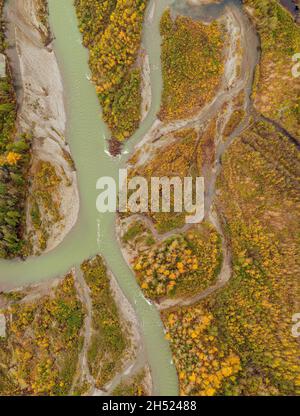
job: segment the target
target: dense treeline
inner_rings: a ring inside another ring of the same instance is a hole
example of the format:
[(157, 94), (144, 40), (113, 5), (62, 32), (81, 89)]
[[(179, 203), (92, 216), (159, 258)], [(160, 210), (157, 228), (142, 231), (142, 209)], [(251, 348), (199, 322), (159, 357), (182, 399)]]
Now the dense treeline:
[(231, 246), (233, 261), (233, 274), (227, 286), (201, 303), (190, 308), (167, 312), (163, 316), (179, 375), (181, 390), (184, 394), (225, 395), (294, 395), (300, 393), (299, 341), (292, 336), (293, 315), (299, 312), (300, 289), (299, 280), (299, 207), (300, 195), (299, 172), (299, 153), (296, 146), (269, 124), (260, 121), (247, 131), (230, 148), (223, 160), (223, 170), (218, 183), (218, 209), (222, 212), (226, 234)]
[(127, 348), (131, 345), (128, 337), (127, 328), (124, 320), (122, 319), (114, 298), (110, 283), (110, 277), (102, 258), (99, 255), (94, 258), (84, 262), (81, 267), (85, 280), (90, 290), (93, 310), (92, 324), (93, 328), (93, 333), (88, 351), (88, 363), (91, 374), (94, 378), (96, 387), (101, 388), (113, 378), (120, 368)]
[[(199, 160), (201, 157), (201, 149), (197, 145), (198, 138), (197, 133), (194, 129), (177, 130), (174, 134), (176, 141), (166, 145), (163, 149), (163, 159), (162, 156), (162, 149), (157, 150), (151, 159), (143, 165), (133, 169), (130, 173), (130, 176), (141, 176), (146, 178), (150, 187), (151, 177), (162, 177), (166, 176), (170, 178), (178, 176), (183, 179), (186, 176), (190, 176), (190, 172), (196, 175), (196, 173), (201, 173), (201, 167), (199, 172), (195, 162), (196, 153)], [(164, 233), (174, 229), (184, 227), (186, 212), (174, 212), (174, 195), (171, 191), (171, 208), (170, 212), (152, 212), (149, 205), (149, 215), (159, 233)], [(149, 204), (152, 196), (149, 193)], [(161, 206), (162, 201), (159, 202)]]
[(138, 53), (140, 49), (142, 26), (147, 0), (118, 0), (108, 1), (76, 0), (75, 3), (84, 45), (90, 49), (90, 66), (92, 73), (92, 79), (95, 84), (105, 120), (111, 130), (113, 138), (122, 141), (132, 135), (139, 125), (141, 114), (141, 71), (137, 64)]
[(51, 289), (46, 295), (41, 288), (43, 295), (39, 298), (36, 294), (30, 299), (32, 292), (28, 289), (23, 292), (11, 292), (1, 295), (2, 304), (8, 304), (3, 311), (7, 324), (7, 338), (0, 338), (0, 395), (55, 396), (64, 396), (69, 394), (76, 374), (79, 355), (82, 345), (82, 339), (81, 334), (84, 321), (84, 308), (78, 297), (76, 290), (74, 276), (70, 272), (56, 287)]
[(187, 233), (174, 236), (140, 254), (133, 262), (138, 282), (148, 298), (157, 300), (166, 296), (175, 297), (192, 295), (205, 289), (213, 284), (219, 272), (222, 260), (221, 245), (220, 237), (214, 228), (209, 223), (204, 223), (200, 226), (192, 229)]
[[(29, 139), (25, 136), (17, 138), (15, 126), (17, 104), (11, 77), (8, 65), (6, 63), (6, 77), (0, 78), (0, 257), (5, 258), (20, 256), (23, 245), (22, 237), (24, 224), (24, 204), (26, 193), (26, 183), (24, 178), (29, 164)], [(0, 41), (0, 53), (4, 53), (5, 49), (4, 24), (1, 20)], [(0, 1), (0, 12), (2, 17), (3, 6), (4, 2)]]
[(292, 73), (292, 69), (295, 64), (292, 59), (295, 54), (299, 53), (300, 49), (300, 27), (296, 24), (288, 11), (280, 5), (280, 2), (276, 0), (243, 0), (244, 5), (251, 8), (251, 17), (255, 22), (261, 42), (261, 56), (260, 63), (257, 68), (254, 90), (254, 103), (258, 111), (268, 118), (275, 120), (279, 123), (295, 137), (300, 141), (300, 78), (295, 78)]
[(232, 247), (234, 271), (232, 279), (226, 289), (220, 293), (212, 303), (213, 313), (223, 334), (225, 343), (232, 347), (240, 357), (242, 370), (237, 381), (233, 383), (229, 391), (239, 394), (299, 394), (300, 378), (299, 353), (299, 342), (292, 335), (292, 316), (299, 311), (300, 288), (299, 281), (299, 212), (300, 191), (299, 176), (299, 153), (296, 146), (269, 124), (260, 122), (242, 135), (241, 139), (234, 144), (223, 161), (223, 172), (219, 182), (220, 196), (220, 205), (227, 222), (227, 231)]

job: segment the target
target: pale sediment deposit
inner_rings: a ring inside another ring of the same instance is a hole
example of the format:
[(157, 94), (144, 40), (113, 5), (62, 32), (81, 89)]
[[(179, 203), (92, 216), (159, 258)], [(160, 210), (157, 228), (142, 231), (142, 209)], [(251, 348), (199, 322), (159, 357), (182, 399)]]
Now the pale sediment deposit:
[[(32, 138), (32, 161), (29, 176), (30, 184), (27, 205), (27, 236), (32, 246), (32, 254), (37, 254), (43, 251), (49, 251), (57, 246), (64, 238), (74, 225), (77, 219), (79, 208), (79, 199), (76, 173), (70, 154), (69, 148), (64, 137), (66, 125), (63, 85), (55, 54), (51, 45), (51, 36), (48, 26), (48, 20), (46, 3), (42, 0), (10, 0), (5, 7), (5, 19), (7, 23), (7, 37), (9, 45), (7, 52), (17, 90), (18, 108), (17, 129), (20, 134), (29, 134)], [(46, 164), (51, 167), (57, 179), (55, 187), (51, 187), (51, 183), (47, 183), (47, 178), (43, 178), (40, 184), (35, 183), (37, 179), (38, 169)], [(57, 216), (51, 214), (51, 207), (55, 206)]]
[(6, 336), (6, 319), (4, 314), (0, 314), (0, 338), (5, 338)]

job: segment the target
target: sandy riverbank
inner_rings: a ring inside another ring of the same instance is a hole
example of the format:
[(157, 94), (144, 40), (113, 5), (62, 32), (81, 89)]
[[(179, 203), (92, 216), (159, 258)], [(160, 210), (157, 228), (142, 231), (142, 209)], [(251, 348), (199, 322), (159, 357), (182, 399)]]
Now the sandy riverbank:
[[(64, 137), (66, 125), (66, 119), (63, 88), (62, 81), (55, 54), (49, 41), (50, 36), (45, 17), (41, 15), (43, 1), (39, 0), (11, 0), (6, 4), (4, 15), (7, 25), (7, 38), (9, 45), (7, 53), (12, 70), (17, 91), (18, 105), (17, 130), (20, 134), (27, 133), (32, 134), (32, 163), (29, 176), (32, 182), (40, 161), (50, 162), (54, 168), (61, 181), (56, 193), (52, 197), (59, 207), (60, 219), (56, 222), (50, 221), (48, 212), (44, 207), (40, 207), (41, 219), (46, 228), (48, 236), (46, 251), (50, 251), (60, 244), (76, 222), (79, 210), (79, 198), (76, 173), (71, 162), (70, 151)], [(27, 203), (27, 235), (33, 247), (33, 255), (40, 251), (37, 232), (32, 223), (31, 214), (33, 199), (29, 196)], [(32, 188), (29, 188), (29, 195), (33, 192)]]

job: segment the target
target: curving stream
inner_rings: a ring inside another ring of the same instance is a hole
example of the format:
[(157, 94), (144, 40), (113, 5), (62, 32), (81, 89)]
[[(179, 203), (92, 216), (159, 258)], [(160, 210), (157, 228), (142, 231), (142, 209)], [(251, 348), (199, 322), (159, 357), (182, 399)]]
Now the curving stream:
[[(150, 129), (155, 119), (160, 106), (162, 86), (160, 54), (160, 42), (159, 25), (161, 14), (174, 0), (151, 0), (147, 10), (143, 39), (143, 43), (149, 55), (151, 70), (152, 103), (150, 111), (139, 129), (124, 149), (124, 154), (118, 159), (112, 159), (106, 152), (106, 143), (109, 133), (99, 114), (101, 110), (94, 87), (89, 81), (88, 53), (81, 43), (81, 36), (78, 29), (73, 0), (49, 0), (50, 22), (55, 37), (54, 46), (63, 78), (68, 122), (66, 135), (77, 170), (80, 194), (80, 213), (76, 225), (59, 247), (49, 253), (37, 258), (29, 258), (26, 262), (16, 261), (0, 261), (0, 286), (17, 287), (64, 275), (73, 266), (78, 267), (84, 260), (99, 253), (103, 255), (109, 268), (116, 277), (123, 292), (135, 308), (141, 327), (148, 361), (151, 368), (155, 395), (178, 395), (178, 383), (177, 376), (168, 342), (165, 340), (163, 327), (157, 309), (145, 300), (137, 283), (120, 250), (115, 233), (115, 214), (99, 214), (96, 209), (96, 200), (97, 196), (96, 185), (97, 179), (102, 176), (111, 176), (117, 180), (120, 167), (125, 166), (127, 155), (132, 152), (133, 148)], [(233, 1), (224, 3), (239, 3)]]

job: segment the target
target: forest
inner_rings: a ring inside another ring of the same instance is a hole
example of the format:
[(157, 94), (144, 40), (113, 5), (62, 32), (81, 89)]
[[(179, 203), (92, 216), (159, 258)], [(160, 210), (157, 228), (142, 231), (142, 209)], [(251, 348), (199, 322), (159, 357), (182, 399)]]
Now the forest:
[(88, 352), (88, 363), (91, 374), (95, 378), (96, 387), (101, 389), (105, 384), (110, 381), (120, 368), (125, 352), (129, 346), (130, 342), (124, 321), (121, 317), (113, 297), (110, 285), (110, 277), (103, 260), (100, 256), (96, 256), (95, 258), (85, 261), (81, 267), (87, 285), (88, 285), (91, 295), (93, 311), (93, 333)]
[(81, 334), (84, 318), (84, 307), (78, 298), (75, 286), (74, 276), (71, 272), (54, 288), (46, 295), (39, 297), (31, 297), (30, 292), (11, 292), (1, 295), (8, 305), (1, 312), (5, 313), (7, 324), (7, 338), (0, 338), (0, 395), (62, 396), (69, 394), (77, 368), (79, 354), (82, 347), (82, 338)]
[[(26, 177), (30, 161), (30, 135), (17, 135), (15, 124), (16, 123), (17, 107), (16, 98), (14, 90), (9, 66), (6, 61), (6, 77), (0, 78), (0, 258), (13, 258), (21, 255), (24, 244), (23, 237), (25, 217), (25, 202), (27, 190), (27, 186)], [(0, 26), (0, 53), (5, 54), (6, 45), (4, 35), (4, 24), (1, 19)], [(4, 2), (0, 1), (0, 14), (2, 15)]]
[[(130, 326), (120, 314), (111, 285), (111, 277), (100, 255), (85, 261), (81, 264), (81, 271), (71, 271), (62, 279), (31, 286), (18, 290), (0, 293), (0, 314), (5, 317), (6, 325), (5, 337), (0, 337), (0, 395), (62, 396), (87, 394), (94, 387), (101, 389), (122, 369), (123, 362), (131, 353)], [(143, 393), (143, 373), (131, 380), (115, 388), (125, 395), (127, 390), (133, 388), (136, 395)], [(88, 304), (83, 303), (82, 288), (86, 285), (91, 301), (91, 311), (88, 310)], [(89, 379), (82, 365), (82, 354), (86, 352), (87, 364), (91, 376)], [(86, 318), (89, 313), (91, 318), (90, 337), (86, 331)], [(77, 276), (82, 273), (82, 282)]]
[(226, 236), (232, 251), (233, 275), (225, 287), (197, 305), (188, 308), (166, 311), (163, 316), (179, 376), (182, 394), (227, 395), (294, 395), (300, 393), (299, 341), (291, 335), (292, 317), (299, 309), (299, 223), (299, 153), (294, 143), (281, 133), (271, 124), (259, 121), (243, 133), (230, 148), (223, 160), (223, 170), (218, 182), (217, 208), (222, 214)]
[(90, 56), (89, 60), (92, 76), (102, 109), (104, 119), (111, 131), (113, 139), (122, 141), (130, 137), (139, 126), (141, 115), (141, 69), (138, 61), (141, 45), (142, 26), (147, 0), (115, 0), (111, 1), (103, 0), (96, 2), (92, 0), (76, 0), (75, 2), (80, 30), (83, 35), (83, 43), (89, 50)]
[(257, 68), (253, 92), (254, 105), (258, 111), (268, 118), (276, 121), (292, 135), (296, 140), (300, 141), (300, 78), (293, 77), (292, 72), (292, 68), (294, 64), (292, 60), (293, 56), (300, 51), (300, 27), (294, 23), (293, 19), (289, 12), (279, 4), (280, 2), (276, 0), (243, 0), (245, 6), (250, 7), (253, 12), (248, 14), (255, 24), (260, 38), (261, 46), (261, 57), (260, 62)]
[(159, 114), (159, 118), (164, 121), (170, 121), (190, 117), (198, 112), (213, 96), (220, 82), (224, 68), (224, 60), (223, 51), (225, 35), (224, 30), (217, 21), (207, 25), (184, 16), (177, 16), (175, 21), (173, 21), (169, 10), (166, 10), (161, 20), (162, 50), (162, 58), (163, 85), (162, 106)]

